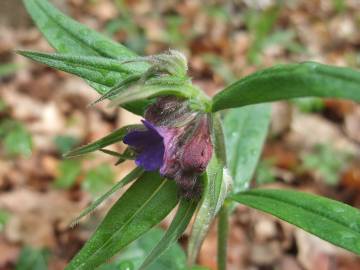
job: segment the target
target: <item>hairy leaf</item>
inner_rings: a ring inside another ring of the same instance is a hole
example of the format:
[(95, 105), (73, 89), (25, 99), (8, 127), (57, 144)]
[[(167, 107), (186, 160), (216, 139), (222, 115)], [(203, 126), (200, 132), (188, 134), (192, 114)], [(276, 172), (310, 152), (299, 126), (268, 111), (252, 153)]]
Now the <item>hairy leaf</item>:
[[(135, 58), (137, 55), (123, 46), (77, 22), (63, 14), (46, 0), (23, 0), (26, 8), (39, 29), (48, 41), (58, 52), (63, 53), (79, 55), (96, 56), (122, 60), (123, 59)], [(125, 105), (123, 107), (134, 113), (142, 115), (144, 109), (149, 102), (145, 100)], [(93, 88), (101, 94), (105, 93), (110, 89), (105, 85), (95, 82), (87, 81)], [(132, 63), (131, 66), (140, 71), (144, 71), (149, 66), (143, 63)], [(119, 72), (119, 77), (118, 81), (122, 80), (122, 76)], [(108, 71), (104, 71), (103, 74), (106, 78)]]
[(33, 60), (49, 66), (78, 76), (90, 81), (101, 84), (105, 86), (112, 87), (130, 76), (134, 76), (134, 74), (140, 74), (141, 70), (140, 71), (133, 68), (128, 64), (122, 64), (122, 61), (114, 59), (96, 56), (73, 55), (73, 54), (44, 53), (31, 51), (23, 51), (19, 50), (18, 53)]
[(162, 220), (175, 206), (178, 202), (177, 193), (177, 189), (174, 181), (171, 181), (161, 178), (158, 173), (152, 173), (146, 172), (137, 180), (115, 204), (108, 213), (93, 235), (66, 268), (67, 270), (80, 269), (93, 269), (106, 261), (128, 244), (136, 239)]
[(360, 211), (357, 209), (343, 203), (322, 197), (295, 191), (285, 190), (276, 190), (255, 189), (243, 192), (230, 196), (231, 199), (248, 206), (266, 212), (297, 226), (308, 232), (317, 236), (338, 246), (342, 247), (355, 253), (360, 255)]
[(306, 63), (283, 65), (278, 65), (255, 73), (243, 78), (227, 87), (222, 91), (213, 97), (212, 111), (218, 111), (223, 109), (243, 106), (251, 104), (309, 96), (328, 97), (349, 99), (360, 102), (360, 72), (349, 68), (337, 67), (325, 65), (313, 62), (304, 62)]

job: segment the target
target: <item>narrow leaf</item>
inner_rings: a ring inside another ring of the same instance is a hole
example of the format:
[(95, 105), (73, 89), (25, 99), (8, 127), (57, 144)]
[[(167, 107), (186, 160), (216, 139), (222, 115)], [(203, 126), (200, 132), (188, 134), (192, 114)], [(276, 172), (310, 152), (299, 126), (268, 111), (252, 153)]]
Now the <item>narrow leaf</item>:
[(238, 192), (247, 189), (256, 167), (261, 153), (268, 129), (270, 121), (270, 104), (259, 104), (257, 105), (247, 106), (242, 108), (232, 109), (227, 112), (223, 120), (227, 154), (228, 158), (228, 168), (234, 180), (233, 185), (233, 192)]
[(87, 80), (101, 84), (110, 87), (124, 80), (134, 74), (138, 74), (139, 72), (124, 65), (121, 61), (97, 56), (89, 56), (66, 54), (53, 53), (53, 54), (30, 51), (20, 51), (18, 53), (33, 60), (54, 68), (76, 75)]
[(79, 214), (79, 216), (74, 219), (70, 224), (70, 227), (72, 227), (79, 223), (80, 220), (92, 212), (102, 203), (117, 191), (126, 185), (130, 183), (138, 178), (143, 174), (143, 170), (141, 168), (137, 167), (127, 175), (124, 178), (114, 185), (105, 193), (97, 199), (89, 206)]
[(69, 158), (89, 153), (103, 148), (114, 143), (121, 141), (126, 134), (130, 131), (136, 129), (140, 129), (144, 127), (140, 125), (129, 125), (118, 129), (106, 136), (94, 142), (81, 147), (75, 149), (64, 155), (65, 158)]
[(153, 173), (145, 172), (125, 193), (113, 206), (104, 219), (91, 238), (69, 264), (66, 268), (68, 270), (79, 269), (93, 269), (108, 260), (116, 253), (131, 242), (139, 237), (161, 221), (175, 206), (178, 202), (177, 193), (177, 189), (174, 181), (171, 181), (161, 178), (158, 173)]
[(329, 66), (313, 62), (304, 62), (306, 63), (283, 65), (275, 66), (255, 73), (243, 78), (227, 87), (222, 91), (213, 97), (212, 111), (218, 111), (223, 109), (243, 106), (247, 105), (272, 101), (311, 96), (349, 99), (360, 102), (360, 72), (349, 68)]
[(336, 245), (360, 255), (360, 211), (357, 209), (343, 203), (322, 197), (301, 192), (286, 190), (277, 190), (253, 189), (253, 190), (242, 192), (231, 196), (230, 198), (238, 202), (260, 210), (266, 212), (297, 226), (308, 232)]
[[(59, 52), (69, 54), (93, 56), (99, 56), (121, 60), (135, 58), (137, 55), (123, 46), (77, 22), (63, 14), (46, 0), (23, 0), (25, 6), (37, 26), (51, 45)], [(134, 113), (141, 115), (144, 109), (149, 102), (144, 100), (122, 106), (126, 109)], [(110, 89), (105, 85), (95, 82), (87, 81), (98, 93), (103, 94)], [(145, 63), (129, 63), (131, 67), (140, 72), (144, 72), (149, 66)], [(117, 82), (122, 79), (120, 72)], [(103, 75), (106, 76), (106, 72), (104, 70)]]
[(140, 270), (145, 270), (148, 266), (154, 262), (169, 248), (177, 241), (185, 230), (190, 221), (192, 216), (196, 209), (197, 201), (193, 200), (190, 201), (183, 198), (180, 202), (176, 215), (173, 220), (170, 226), (163, 237), (147, 257), (139, 269)]

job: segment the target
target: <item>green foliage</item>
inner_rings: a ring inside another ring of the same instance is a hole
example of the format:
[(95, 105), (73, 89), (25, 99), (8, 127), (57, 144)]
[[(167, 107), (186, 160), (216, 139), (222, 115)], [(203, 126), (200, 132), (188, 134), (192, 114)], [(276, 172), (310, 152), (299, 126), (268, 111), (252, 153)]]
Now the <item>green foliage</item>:
[(274, 160), (270, 159), (265, 159), (267, 160), (260, 160), (260, 161), (257, 166), (255, 173), (255, 179), (257, 184), (260, 185), (275, 182), (276, 180), (276, 178), (274, 174)]
[(292, 99), (291, 102), (296, 105), (299, 110), (305, 113), (318, 112), (324, 109), (325, 106), (324, 101), (323, 99), (314, 97), (306, 97), (304, 98), (300, 98)]
[(64, 160), (59, 163), (58, 168), (58, 176), (55, 180), (54, 185), (56, 188), (65, 189), (71, 188), (75, 183), (81, 172), (81, 164), (80, 160)]
[(346, 11), (347, 7), (347, 5), (345, 0), (333, 0), (331, 1), (333, 6), (333, 8), (337, 11), (335, 12), (341, 13), (345, 11)]
[(141, 54), (143, 54), (148, 43), (143, 29), (139, 25), (135, 23), (132, 17), (132, 13), (131, 8), (126, 1), (120, 0), (116, 0), (115, 2), (118, 10), (119, 16), (116, 18), (108, 22), (105, 27), (105, 32), (109, 35), (113, 35), (118, 32), (122, 32), (126, 33), (126, 39), (124, 42), (125, 46), (135, 52)]
[(0, 79), (6, 77), (15, 73), (19, 68), (19, 66), (17, 64), (13, 63), (9, 63), (5, 64), (1, 64), (0, 67)]
[(90, 213), (103, 202), (117, 191), (119, 190), (126, 185), (132, 182), (138, 178), (143, 174), (143, 170), (141, 168), (137, 167), (131, 172), (124, 177), (124, 178), (114, 185), (106, 192), (98, 198), (88, 207), (80, 213), (78, 217), (74, 219), (71, 223), (72, 226), (77, 224), (80, 220), (80, 219), (84, 217)]
[[(140, 265), (143, 264), (144, 260), (149, 253), (154, 249), (156, 244), (164, 238), (164, 232), (158, 228), (154, 228), (135, 241), (126, 248), (120, 253), (119, 258), (120, 263), (119, 265), (120, 269), (123, 266), (126, 270), (125, 266), (131, 266), (130, 269), (139, 269)], [(168, 249), (155, 260), (152, 264), (147, 267), (147, 270), (166, 270), (170, 269), (175, 270), (185, 270), (186, 262), (186, 258), (185, 254), (182, 249), (177, 243), (173, 243)]]
[(79, 143), (78, 139), (72, 136), (64, 135), (59, 135), (54, 138), (54, 142), (59, 153), (64, 154), (68, 152), (75, 147)]
[(139, 74), (146, 70), (139, 68), (132, 63), (126, 64), (122, 64), (123, 61), (127, 61), (133, 58), (115, 59), (97, 56), (87, 56), (75, 54), (44, 53), (29, 51), (17, 51), (17, 53), (43, 64), (73, 74), (90, 81), (96, 83), (109, 87), (113, 87), (120, 82), (135, 74)]
[(215, 217), (224, 202), (226, 196), (230, 189), (231, 181), (225, 174), (224, 168), (226, 163), (226, 157), (223, 146), (224, 144), (224, 138), (220, 121), (217, 117), (214, 117), (213, 122), (213, 138), (212, 138), (215, 148), (211, 159), (206, 171), (201, 178), (204, 186), (203, 190), (202, 199), (199, 206), (199, 209), (196, 214), (196, 218), (193, 224), (188, 246), (188, 261), (191, 266), (195, 263), (201, 245)]
[(256, 72), (251, 75), (245, 77), (230, 85), (213, 97), (213, 102), (212, 111), (217, 111), (229, 108), (244, 106), (246, 105), (293, 98), (309, 96), (325, 97), (342, 98), (360, 101), (360, 92), (359, 88), (360, 82), (360, 72), (349, 68), (329, 66), (313, 62), (305, 62), (305, 63), (285, 65), (279, 65)]
[(359, 243), (360, 235), (360, 211), (357, 209), (343, 203), (318, 196), (295, 191), (283, 190), (272, 190), (252, 189), (252, 190), (239, 193), (231, 196), (231, 199), (251, 207), (266, 212), (297, 226), (325, 240), (360, 255), (360, 247)]
[(1, 121), (0, 122), (0, 138), (2, 141), (2, 146), (7, 154), (11, 156), (22, 155), (26, 157), (30, 157), (32, 150), (32, 139), (30, 133), (26, 129), (20, 122), (7, 118)]
[[(212, 140), (214, 152), (205, 173), (199, 179), (203, 186), (201, 202), (181, 199), (177, 212), (167, 232), (154, 238), (142, 236), (160, 222), (179, 202), (176, 184), (160, 176), (158, 172), (149, 173), (137, 168), (112, 187), (80, 214), (75, 223), (126, 184), (132, 183), (131, 187), (118, 199), (90, 239), (65, 269), (93, 269), (107, 261), (132, 242), (140, 238), (128, 250), (141, 243), (138, 257), (126, 260), (124, 252), (121, 262), (104, 265), (101, 269), (127, 269), (133, 267), (144, 269), (186, 269), (184, 255), (176, 244), (197, 208), (188, 247), (188, 263), (192, 268), (202, 242), (211, 224), (221, 208), (219, 240), (220, 245), (226, 245), (227, 220), (233, 204), (226, 200), (232, 180), (234, 192), (228, 198), (255, 208), (270, 213), (326, 240), (360, 255), (359, 211), (347, 205), (317, 196), (291, 191), (265, 190), (246, 190), (253, 175), (265, 140), (270, 119), (270, 105), (258, 103), (303, 97), (326, 97), (345, 98), (360, 102), (360, 72), (347, 68), (334, 67), (311, 62), (277, 66), (260, 71), (236, 81), (214, 96), (211, 105), (206, 95), (193, 85), (187, 75), (186, 58), (173, 51), (155, 56), (139, 57), (132, 51), (65, 16), (45, 0), (24, 0), (24, 4), (38, 27), (58, 53), (52, 54), (19, 51), (19, 53), (34, 60), (83, 78), (103, 96), (98, 100), (111, 99), (113, 105), (119, 105), (141, 116), (155, 96), (176, 95), (190, 100), (191, 110), (209, 113), (231, 108), (220, 118), (220, 113), (212, 114)], [(253, 41), (248, 57), (251, 62), (259, 63), (259, 54), (268, 44), (281, 43), (287, 50), (298, 51), (304, 50), (296, 41), (294, 32), (272, 31), (281, 9), (277, 4), (261, 13), (252, 11), (245, 15), (246, 25), (253, 35)], [(138, 124), (121, 128), (94, 142), (68, 152), (64, 157), (74, 157), (98, 150), (119, 158), (117, 164), (128, 159), (134, 159), (134, 150), (128, 149), (122, 154), (105, 149), (108, 145), (120, 142), (130, 130), (142, 128)], [(146, 42), (141, 29), (133, 24), (130, 11), (124, 1), (117, 1), (122, 16), (107, 25), (107, 32), (126, 31), (128, 35), (127, 45), (142, 53)], [(316, 166), (329, 182), (346, 160), (340, 157), (340, 162), (327, 159), (339, 154), (323, 149), (314, 156), (305, 156), (305, 165), (312, 169)], [(82, 185), (95, 194), (113, 181), (113, 175), (110, 167), (103, 165), (88, 172)], [(68, 160), (59, 164), (59, 176), (55, 183), (57, 187), (70, 188), (81, 173), (81, 161)], [(207, 60), (225, 81), (233, 80), (234, 76), (218, 58), (209, 56)], [(164, 37), (165, 43), (180, 38), (175, 28), (183, 22), (180, 17), (168, 18), (168, 33)], [(320, 110), (319, 99), (294, 100), (302, 110)], [(272, 180), (269, 171), (271, 164), (261, 163), (257, 175), (257, 182)], [(66, 137), (55, 141), (60, 152), (67, 151), (74, 142)], [(226, 10), (210, 8), (207, 13), (217, 19), (228, 20)], [(219, 269), (225, 269), (226, 247), (219, 246)], [(2, 128), (0, 132), (6, 146), (6, 129)], [(22, 137), (14, 135), (9, 141), (13, 144)], [(224, 137), (222, 123), (226, 129)]]
[[(126, 58), (136, 57), (136, 54), (129, 50), (125, 47), (77, 22), (66, 16), (45, 0), (23, 0), (25, 6), (37, 26), (51, 45), (60, 53), (73, 54), (81, 56), (97, 56), (120, 60)], [(145, 107), (147, 106), (148, 102), (142, 101), (123, 106), (128, 110), (137, 114), (142, 114)], [(103, 94), (109, 90), (109, 86), (89, 81), (88, 82), (98, 93)], [(122, 80), (122, 74), (118, 73), (118, 81)], [(143, 65), (139, 65), (140, 70), (147, 67)], [(108, 72), (105, 69), (102, 74), (106, 76)]]
[(255, 63), (260, 64), (259, 53), (263, 50), (267, 36), (269, 35), (278, 17), (281, 10), (279, 6), (272, 6), (264, 11), (250, 10), (245, 14), (245, 22), (249, 31), (252, 35), (252, 43), (249, 50), (247, 54), (248, 59), (251, 63)]
[(16, 270), (34, 270), (32, 269), (41, 270), (47, 270), (48, 268), (48, 259), (49, 255), (50, 255), (48, 251), (44, 249), (35, 249), (30, 247), (26, 247), (22, 249), (19, 257), (15, 267)]
[(86, 174), (84, 179), (82, 183), (82, 187), (87, 191), (90, 193), (95, 197), (96, 197), (114, 183), (113, 182), (115, 175), (113, 171), (111, 166), (107, 164), (101, 164), (96, 167), (92, 169), (89, 170)]
[(147, 268), (150, 266), (170, 247), (177, 241), (185, 230), (190, 221), (190, 220), (194, 213), (196, 209), (197, 205), (197, 200), (192, 200), (182, 199), (179, 204), (177, 212), (170, 226), (164, 235), (158, 243), (152, 250), (140, 267), (139, 270), (149, 269)]
[(351, 159), (351, 154), (344, 152), (335, 150), (331, 145), (321, 144), (316, 146), (313, 152), (304, 156), (303, 159), (303, 168), (307, 170), (315, 171), (322, 178), (324, 182), (330, 185), (336, 185), (340, 180), (340, 175), (342, 170)]
[(259, 104), (230, 110), (226, 113), (223, 121), (224, 123), (224, 127), (228, 160), (228, 167), (234, 181), (233, 186), (233, 191), (238, 192), (247, 189), (253, 175), (261, 153), (268, 129), (270, 121), (270, 111), (271, 107), (267, 104)]
[(174, 208), (178, 201), (177, 194), (177, 189), (174, 181), (169, 181), (160, 177), (158, 173), (144, 173), (125, 193), (113, 206), (95, 232), (76, 256), (72, 260), (66, 268), (66, 270), (79, 269), (91, 269), (96, 267), (108, 260), (120, 250), (139, 237), (156, 225)]
[(11, 214), (7, 211), (2, 209), (0, 209), (0, 232), (1, 232), (8, 221), (10, 217)]

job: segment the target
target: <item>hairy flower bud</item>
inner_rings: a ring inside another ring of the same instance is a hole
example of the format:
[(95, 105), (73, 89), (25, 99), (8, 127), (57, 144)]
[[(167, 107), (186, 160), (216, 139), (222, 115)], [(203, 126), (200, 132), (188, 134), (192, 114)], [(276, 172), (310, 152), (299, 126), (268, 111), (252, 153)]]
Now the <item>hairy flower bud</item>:
[(193, 133), (185, 143), (183, 147), (181, 161), (182, 169), (186, 171), (194, 171), (198, 173), (204, 172), (210, 160), (212, 153), (212, 147), (209, 126), (208, 119), (206, 115), (202, 115), (197, 121), (197, 125)]
[(190, 109), (186, 100), (182, 100), (175, 97), (161, 97), (152, 105), (146, 110), (144, 124), (147, 129), (146, 131), (133, 131), (127, 134), (123, 141), (135, 149), (139, 153), (135, 163), (147, 170), (155, 170), (159, 169), (160, 174), (170, 179), (174, 179), (178, 184), (181, 190), (183, 196), (191, 198), (200, 194), (200, 186), (197, 180), (199, 175), (204, 172), (211, 158), (213, 148), (211, 140), (209, 116), (205, 113), (195, 112)]

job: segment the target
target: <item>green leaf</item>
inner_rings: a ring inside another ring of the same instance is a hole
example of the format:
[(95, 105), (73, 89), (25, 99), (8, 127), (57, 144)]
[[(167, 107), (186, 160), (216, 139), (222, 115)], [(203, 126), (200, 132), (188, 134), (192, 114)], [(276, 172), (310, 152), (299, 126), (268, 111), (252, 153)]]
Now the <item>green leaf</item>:
[[(99, 56), (115, 59), (133, 58), (137, 56), (125, 47), (96, 32), (66, 16), (53, 6), (47, 0), (23, 0), (25, 6), (37, 26), (51, 45), (59, 52), (76, 55)], [(129, 104), (123, 107), (134, 113), (141, 115), (149, 102), (147, 101), (138, 102)], [(105, 93), (110, 89), (100, 83), (88, 82), (92, 87), (101, 94)], [(148, 67), (143, 63), (134, 63), (133, 66), (140, 70)], [(107, 72), (103, 71), (103, 76), (107, 76)], [(118, 82), (122, 79), (120, 72)]]
[(65, 158), (69, 158), (77, 156), (86, 154), (103, 148), (114, 143), (121, 141), (126, 134), (132, 130), (137, 129), (141, 129), (144, 127), (141, 125), (129, 125), (118, 129), (114, 131), (108, 135), (94, 142), (81, 147), (75, 149), (64, 155)]
[[(135, 241), (131, 244), (119, 255), (120, 263), (118, 269), (138, 269), (144, 260), (147, 254), (151, 252), (157, 244), (164, 236), (164, 232), (159, 228), (154, 228)], [(172, 245), (150, 265), (145, 270), (184, 270), (186, 263), (186, 256), (179, 244), (175, 243)]]
[(330, 185), (337, 185), (341, 178), (341, 172), (351, 160), (352, 157), (351, 154), (344, 151), (340, 151), (333, 148), (332, 145), (322, 144), (315, 146), (313, 153), (306, 154), (303, 158), (303, 169), (309, 170), (315, 173), (326, 183)]
[(113, 171), (111, 166), (108, 164), (101, 164), (96, 167), (88, 171), (83, 182), (82, 183), (82, 187), (89, 192), (95, 197), (96, 197), (106, 189), (113, 184), (113, 181), (115, 177), (115, 175)]
[(63, 160), (65, 161), (61, 161), (58, 167), (59, 175), (56, 179), (54, 183), (55, 187), (63, 189), (67, 189), (73, 186), (81, 172), (81, 162), (78, 160)]
[(284, 65), (280, 65), (260, 71), (245, 77), (227, 87), (222, 91), (213, 97), (212, 112), (228, 108), (239, 107), (251, 104), (309, 96), (340, 98), (349, 99), (360, 102), (360, 72), (349, 68), (337, 67), (325, 65), (313, 62), (304, 62), (306, 63)]
[(2, 209), (0, 209), (0, 233), (4, 228), (4, 227), (8, 221), (10, 217), (11, 214), (7, 211)]
[(256, 105), (248, 106), (242, 108), (232, 109), (227, 112), (223, 120), (227, 154), (228, 158), (228, 167), (234, 180), (233, 185), (233, 192), (238, 192), (248, 188), (251, 179), (253, 175), (261, 153), (268, 129), (270, 121), (270, 114), (271, 108), (270, 104), (260, 104)]
[(170, 226), (162, 238), (147, 257), (138, 270), (143, 270), (148, 269), (148, 266), (152, 264), (167, 250), (177, 241), (185, 230), (190, 221), (191, 218), (196, 209), (197, 201), (193, 200), (190, 201), (186, 199), (181, 199), (176, 215), (173, 220)]
[(23, 155), (27, 157), (31, 155), (32, 149), (32, 140), (31, 135), (26, 129), (22, 123), (11, 119), (6, 119), (0, 122), (0, 136), (2, 140), (2, 145), (6, 153), (10, 155)]
[(77, 224), (80, 220), (80, 219), (84, 217), (90, 213), (97, 207), (106, 199), (108, 198), (121, 188), (135, 180), (140, 177), (143, 173), (143, 169), (139, 168), (141, 167), (136, 167), (136, 168), (124, 177), (124, 178), (114, 185), (105, 193), (97, 199), (88, 207), (79, 214), (79, 216), (72, 221), (70, 226), (72, 227)]
[(247, 53), (247, 57), (250, 62), (259, 64), (260, 60), (259, 57), (265, 47), (267, 38), (270, 34), (271, 31), (279, 16), (281, 9), (281, 5), (275, 5), (261, 11), (255, 10), (250, 10), (245, 13), (245, 22), (251, 34), (252, 38), (252, 42), (249, 49)]
[(73, 74), (85, 79), (108, 87), (112, 87), (130, 76), (145, 71), (142, 69), (131, 68), (130, 64), (122, 64), (122, 61), (98, 56), (90, 56), (66, 54), (60, 54), (56, 53), (52, 54), (30, 51), (16, 51), (20, 54), (31, 59), (51, 67), (57, 69)]
[(212, 139), (215, 149), (206, 171), (201, 177), (204, 187), (202, 198), (192, 229), (189, 241), (188, 250), (188, 261), (191, 266), (195, 263), (199, 250), (204, 239), (216, 215), (223, 203), (228, 192), (229, 188), (228, 178), (224, 177), (225, 155), (223, 151), (224, 138), (223, 137), (220, 120), (214, 117), (213, 126), (213, 137)]
[(5, 64), (1, 64), (0, 67), (0, 79), (13, 74), (19, 69), (19, 65), (18, 65), (14, 63), (7, 63)]
[(72, 136), (64, 135), (59, 135), (54, 138), (54, 142), (58, 151), (62, 154), (69, 152), (72, 149), (79, 143), (78, 139)]
[(18, 261), (17, 261), (15, 269), (18, 270), (34, 270), (32, 269), (41, 270), (47, 270), (48, 268), (48, 261), (49, 253), (47, 250), (43, 249), (35, 249), (28, 247), (24, 247), (21, 251)]
[(276, 190), (254, 189), (252, 190), (243, 192), (230, 196), (231, 199), (248, 206), (266, 212), (297, 226), (308, 232), (336, 245), (344, 248), (357, 254), (360, 254), (360, 211), (357, 209), (343, 203), (322, 197), (295, 191), (285, 190)]
[(175, 206), (178, 202), (177, 189), (175, 182), (161, 178), (158, 173), (153, 173), (145, 172), (125, 193), (115, 204), (108, 213), (93, 235), (66, 268), (67, 270), (80, 269), (93, 269), (111, 258), (116, 253), (160, 222)]
[(314, 97), (306, 97), (304, 98), (300, 98), (292, 99), (291, 102), (296, 105), (299, 110), (305, 113), (318, 112), (324, 109), (325, 105), (324, 100), (320, 98)]

